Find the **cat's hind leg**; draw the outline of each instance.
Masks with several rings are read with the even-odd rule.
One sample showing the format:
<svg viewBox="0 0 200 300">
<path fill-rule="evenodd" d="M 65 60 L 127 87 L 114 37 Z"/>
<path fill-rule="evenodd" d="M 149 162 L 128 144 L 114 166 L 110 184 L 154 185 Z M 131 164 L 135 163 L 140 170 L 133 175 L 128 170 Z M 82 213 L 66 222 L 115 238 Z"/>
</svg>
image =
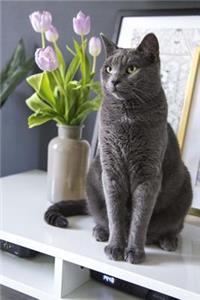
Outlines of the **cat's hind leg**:
<svg viewBox="0 0 200 300">
<path fill-rule="evenodd" d="M 178 215 L 172 210 L 175 208 L 172 204 L 173 207 L 169 207 L 165 210 L 155 215 L 153 215 L 149 225 L 147 236 L 146 244 L 155 244 L 159 245 L 160 248 L 166 251 L 176 251 L 178 244 L 178 236 L 183 227 L 185 214 L 184 215 L 182 214 Z"/>
<path fill-rule="evenodd" d="M 159 245 L 160 248 L 166 251 L 176 251 L 178 244 L 178 235 L 174 233 L 169 233 L 171 234 L 165 234 L 162 236 L 158 236 L 149 234 L 147 237 L 146 241 L 146 245 Z"/>
<path fill-rule="evenodd" d="M 178 235 L 181 230 L 183 226 L 183 224 L 184 218 L 179 218 L 178 219 L 176 215 L 173 215 L 172 208 L 168 206 L 168 209 L 161 212 L 153 215 L 150 222 L 147 234 L 146 245 L 153 244 L 159 245 L 160 248 L 166 251 L 174 251 L 177 249 L 178 243 Z"/>
<path fill-rule="evenodd" d="M 88 192 L 88 201 L 89 205 L 88 206 L 89 210 L 92 215 L 96 225 L 94 226 L 93 231 L 93 235 L 98 242 L 103 242 L 108 241 L 109 237 L 109 233 L 108 222 L 107 213 L 105 204 L 106 203 L 101 201 L 103 200 L 98 193 L 94 193 L 94 189 L 91 185 Z"/>
<path fill-rule="evenodd" d="M 154 212 L 150 221 L 150 222 L 147 234 L 147 243 L 151 242 L 155 243 L 159 245 L 161 249 L 168 251 L 176 251 L 178 244 L 178 235 L 182 229 L 184 224 L 184 219 L 188 211 L 192 201 L 192 190 L 188 173 L 186 173 L 185 179 L 182 185 L 177 194 L 172 197 L 170 202 L 170 193 L 166 196 L 160 195 L 160 199 L 157 201 L 167 202 L 163 197 L 168 197 L 168 203 L 172 203 L 161 211 Z"/>
</svg>

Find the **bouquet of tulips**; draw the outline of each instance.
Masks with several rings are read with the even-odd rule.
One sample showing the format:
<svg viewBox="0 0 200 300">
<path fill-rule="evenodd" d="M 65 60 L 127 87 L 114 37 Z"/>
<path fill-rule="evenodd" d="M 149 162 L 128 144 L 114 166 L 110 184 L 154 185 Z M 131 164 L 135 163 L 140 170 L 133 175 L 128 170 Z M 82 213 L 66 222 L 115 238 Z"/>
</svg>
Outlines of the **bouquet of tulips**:
<svg viewBox="0 0 200 300">
<path fill-rule="evenodd" d="M 101 43 L 99 37 L 92 37 L 89 41 L 89 52 L 93 58 L 91 63 L 86 53 L 88 43 L 86 37 L 90 32 L 91 25 L 90 16 L 86 16 L 81 10 L 73 20 L 73 28 L 76 34 L 81 37 L 80 42 L 74 39 L 74 50 L 66 46 L 68 52 L 72 55 L 72 59 L 69 65 L 66 65 L 63 55 L 57 43 L 59 36 L 57 29 L 52 24 L 52 16 L 48 11 L 42 12 L 34 12 L 29 16 L 33 29 L 37 32 L 41 33 L 42 48 L 37 49 L 35 53 L 35 61 L 38 66 L 43 72 L 31 76 L 27 78 L 27 82 L 36 92 L 26 100 L 28 106 L 34 113 L 28 117 L 28 124 L 30 128 L 39 125 L 46 123 L 48 121 L 53 120 L 60 125 L 78 125 L 82 124 L 90 112 L 98 110 L 101 104 L 102 98 L 101 90 L 99 82 L 94 80 L 96 64 L 96 59 L 101 51 Z M 80 79 L 77 79 L 77 73 L 81 74 Z M 47 41 L 52 44 L 46 45 Z"/>
</svg>

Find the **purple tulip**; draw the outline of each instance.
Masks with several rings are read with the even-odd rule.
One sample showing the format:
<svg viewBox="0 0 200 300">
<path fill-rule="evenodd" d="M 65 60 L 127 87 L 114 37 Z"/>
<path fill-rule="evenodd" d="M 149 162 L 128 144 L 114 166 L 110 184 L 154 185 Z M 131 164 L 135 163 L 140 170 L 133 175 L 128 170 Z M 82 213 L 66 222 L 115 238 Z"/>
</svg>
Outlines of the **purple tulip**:
<svg viewBox="0 0 200 300">
<path fill-rule="evenodd" d="M 50 28 L 52 20 L 52 16 L 51 15 L 48 11 L 42 11 L 44 12 L 35 11 L 37 12 L 33 12 L 29 17 L 31 23 L 33 28 L 36 32 L 41 32 L 41 33 L 46 31 Z"/>
<path fill-rule="evenodd" d="M 54 42 L 53 43 L 57 41 L 59 37 L 59 35 L 57 30 L 52 24 L 49 29 L 45 32 L 46 39 L 50 42 Z"/>
<path fill-rule="evenodd" d="M 40 48 L 36 50 L 35 55 L 35 59 L 36 63 L 41 70 L 46 71 L 53 71 L 58 68 L 58 62 L 55 51 L 53 49 L 51 46 L 47 46 L 46 48 Z"/>
<path fill-rule="evenodd" d="M 101 42 L 99 38 L 97 37 L 92 37 L 89 41 L 89 52 L 91 55 L 95 57 L 99 55 L 101 51 Z"/>
<path fill-rule="evenodd" d="M 73 18 L 73 28 L 76 34 L 81 35 L 81 36 L 89 34 L 91 25 L 90 16 L 87 16 L 81 11 L 80 10 L 76 17 Z"/>
</svg>

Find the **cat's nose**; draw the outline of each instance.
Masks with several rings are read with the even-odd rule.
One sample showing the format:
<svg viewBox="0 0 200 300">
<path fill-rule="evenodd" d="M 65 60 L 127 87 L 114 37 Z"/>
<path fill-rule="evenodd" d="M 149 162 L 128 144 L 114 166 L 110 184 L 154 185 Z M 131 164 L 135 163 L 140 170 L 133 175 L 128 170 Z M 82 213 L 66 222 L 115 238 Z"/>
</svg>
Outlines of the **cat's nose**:
<svg viewBox="0 0 200 300">
<path fill-rule="evenodd" d="M 116 87 L 120 82 L 120 80 L 113 80 L 111 81 L 114 87 Z"/>
</svg>

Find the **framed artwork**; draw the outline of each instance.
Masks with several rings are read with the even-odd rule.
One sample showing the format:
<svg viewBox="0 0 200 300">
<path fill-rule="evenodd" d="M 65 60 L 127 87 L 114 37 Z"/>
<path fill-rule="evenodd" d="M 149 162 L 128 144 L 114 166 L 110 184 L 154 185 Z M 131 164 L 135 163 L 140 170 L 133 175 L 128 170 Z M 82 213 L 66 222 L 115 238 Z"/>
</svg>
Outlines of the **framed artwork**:
<svg viewBox="0 0 200 300">
<path fill-rule="evenodd" d="M 182 108 L 188 108 L 184 105 L 185 99 L 185 93 L 188 76 L 190 69 L 195 48 L 200 44 L 200 9 L 190 10 L 181 9 L 177 10 L 169 9 L 171 10 L 152 10 L 121 12 L 119 14 L 115 30 L 114 39 L 118 46 L 124 48 L 135 48 L 146 34 L 153 32 L 158 38 L 160 47 L 161 67 L 161 76 L 162 84 L 166 94 L 168 102 L 168 120 L 177 134 L 178 136 L 180 131 L 183 133 L 182 127 L 183 123 L 180 124 L 180 121 L 185 112 Z M 179 140 L 180 144 L 184 141 Z"/>
<path fill-rule="evenodd" d="M 196 49 L 194 54 L 193 61 L 190 72 L 186 92 L 186 107 L 188 102 L 192 102 L 190 107 L 185 108 L 188 112 L 188 121 L 183 118 L 182 122 L 187 125 L 187 127 L 183 141 L 182 153 L 183 159 L 188 168 L 190 172 L 191 176 L 193 191 L 193 203 L 191 213 L 195 214 L 200 216 L 200 44 Z M 192 101 L 189 100 L 192 99 Z"/>
</svg>

